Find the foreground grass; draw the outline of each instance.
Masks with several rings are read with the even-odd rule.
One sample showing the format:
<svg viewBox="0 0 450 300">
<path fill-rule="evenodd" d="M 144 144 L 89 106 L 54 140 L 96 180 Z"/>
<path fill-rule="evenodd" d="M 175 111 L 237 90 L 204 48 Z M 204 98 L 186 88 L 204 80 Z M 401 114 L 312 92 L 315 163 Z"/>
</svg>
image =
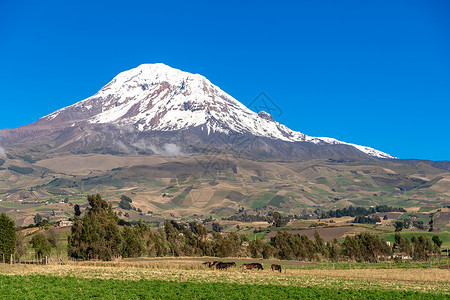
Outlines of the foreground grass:
<svg viewBox="0 0 450 300">
<path fill-rule="evenodd" d="M 273 286 L 296 288 L 323 288 L 349 290 L 369 290 L 369 286 L 372 291 L 391 291 L 420 292 L 432 294 L 450 294 L 450 271 L 436 268 L 420 269 L 331 269 L 286 269 L 281 273 L 273 272 L 267 267 L 262 271 L 244 271 L 238 267 L 223 271 L 210 269 L 201 264 L 202 260 L 191 258 L 156 258 L 152 259 L 124 260 L 116 262 L 70 262 L 66 265 L 14 265 L 0 264 L 0 274 L 4 275 L 29 277 L 43 275 L 47 277 L 58 277 L 62 278 L 75 277 L 81 279 L 119 280 L 130 281 L 164 281 L 171 282 L 179 280 L 195 284 L 207 284 L 216 283 L 246 285 Z M 235 259 L 239 267 L 245 259 Z M 266 261 L 265 266 L 270 263 Z"/>
<path fill-rule="evenodd" d="M 429 294 L 415 291 L 393 290 L 388 291 L 361 289 L 345 289 L 337 286 L 333 287 L 302 287 L 275 285 L 260 285 L 214 282 L 183 282 L 156 280 L 125 280 L 50 276 L 36 275 L 28 275 L 24 276 L 16 275 L 8 276 L 0 274 L 0 297 L 4 299 L 84 299 L 89 298 L 112 299 L 299 299 L 303 298 L 314 299 L 447 299 L 448 295 L 438 294 Z"/>
</svg>

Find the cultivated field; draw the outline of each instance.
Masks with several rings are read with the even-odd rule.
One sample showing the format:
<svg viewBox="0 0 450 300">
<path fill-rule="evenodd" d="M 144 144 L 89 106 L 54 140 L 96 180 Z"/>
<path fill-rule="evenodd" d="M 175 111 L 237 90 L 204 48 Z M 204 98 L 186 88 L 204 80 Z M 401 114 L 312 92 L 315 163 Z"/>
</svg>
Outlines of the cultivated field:
<svg viewBox="0 0 450 300">
<path fill-rule="evenodd" d="M 86 195 L 100 193 L 107 201 L 112 203 L 117 212 L 129 213 L 127 220 L 139 220 L 155 221 L 172 216 L 192 219 L 198 216 L 222 218 L 232 216 L 243 207 L 248 214 L 265 213 L 274 210 L 287 214 L 310 214 L 318 207 L 324 210 L 346 207 L 350 205 L 367 207 L 383 204 L 402 207 L 411 212 L 415 211 L 417 216 L 429 219 L 431 213 L 437 212 L 435 226 L 444 228 L 448 223 L 449 215 L 444 212 L 440 214 L 435 210 L 448 206 L 450 173 L 421 164 L 413 166 L 391 162 L 337 162 L 325 160 L 315 160 L 300 162 L 258 162 L 224 156 L 216 157 L 188 155 L 176 158 L 166 158 L 158 156 L 126 156 L 105 154 L 41 156 L 34 152 L 33 159 L 21 153 L 13 153 L 0 167 L 0 209 L 14 215 L 18 225 L 26 226 L 32 223 L 32 217 L 38 212 L 45 218 L 52 220 L 66 219 L 73 214 L 73 204 L 86 205 Z M 117 207 L 122 194 L 132 197 L 134 207 L 143 212 L 127 211 Z M 204 167 L 213 162 L 218 164 L 217 174 L 211 175 Z M 391 223 L 402 214 L 382 214 L 388 216 L 383 225 Z M 427 208 L 420 212 L 420 207 Z M 67 203 L 60 203 L 67 199 Z"/>
</svg>

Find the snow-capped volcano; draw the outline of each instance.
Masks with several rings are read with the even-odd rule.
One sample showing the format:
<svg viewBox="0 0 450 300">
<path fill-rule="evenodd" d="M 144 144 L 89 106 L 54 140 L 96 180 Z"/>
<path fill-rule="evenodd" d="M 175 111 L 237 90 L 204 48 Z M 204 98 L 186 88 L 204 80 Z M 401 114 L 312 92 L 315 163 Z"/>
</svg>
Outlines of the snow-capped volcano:
<svg viewBox="0 0 450 300">
<path fill-rule="evenodd" d="M 121 73 L 114 78 L 97 93 L 89 98 L 44 117 L 34 124 L 40 127 L 69 127 L 74 128 L 92 125 L 108 125 L 125 126 L 141 133 L 156 132 L 170 132 L 197 129 L 208 135 L 217 133 L 222 134 L 243 134 L 287 142 L 307 142 L 318 145 L 344 145 L 353 147 L 368 155 L 379 158 L 393 158 L 392 156 L 372 148 L 343 142 L 330 138 L 311 137 L 299 132 L 294 131 L 275 121 L 270 114 L 263 112 L 257 113 L 252 111 L 199 74 L 193 74 L 175 69 L 163 64 L 142 64 L 136 68 Z"/>
</svg>

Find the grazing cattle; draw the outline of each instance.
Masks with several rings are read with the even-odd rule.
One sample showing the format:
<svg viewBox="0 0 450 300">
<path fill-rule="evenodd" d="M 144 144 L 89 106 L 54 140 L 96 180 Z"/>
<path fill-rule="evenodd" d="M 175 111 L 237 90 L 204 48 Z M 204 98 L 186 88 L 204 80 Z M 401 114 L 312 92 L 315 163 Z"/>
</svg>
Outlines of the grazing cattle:
<svg viewBox="0 0 450 300">
<path fill-rule="evenodd" d="M 259 270 L 263 270 L 263 264 L 259 263 L 250 263 L 248 264 L 243 264 L 243 270 L 251 270 L 255 269 Z"/>
<path fill-rule="evenodd" d="M 219 270 L 223 270 L 227 269 L 231 267 L 236 267 L 236 266 L 235 262 L 219 262 L 214 266 Z"/>
<path fill-rule="evenodd" d="M 214 261 L 212 262 L 204 262 L 203 265 L 207 265 L 210 269 L 211 268 L 215 266 L 220 262 L 218 261 Z"/>
<path fill-rule="evenodd" d="M 276 264 L 272 264 L 271 267 L 272 271 L 279 271 L 281 274 L 282 270 L 281 265 Z"/>
</svg>

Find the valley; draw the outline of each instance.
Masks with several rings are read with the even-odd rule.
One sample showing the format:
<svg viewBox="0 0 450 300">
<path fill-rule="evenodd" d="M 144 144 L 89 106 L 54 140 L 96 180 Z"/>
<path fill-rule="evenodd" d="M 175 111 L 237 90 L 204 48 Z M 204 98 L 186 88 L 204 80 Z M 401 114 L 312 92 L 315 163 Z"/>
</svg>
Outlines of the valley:
<svg viewBox="0 0 450 300">
<path fill-rule="evenodd" d="M 0 170 L 0 207 L 2 211 L 13 212 L 19 225 L 26 226 L 32 223 L 32 217 L 38 212 L 45 218 L 52 220 L 66 219 L 72 216 L 74 203 L 86 208 L 86 195 L 100 193 L 121 214 L 128 213 L 128 221 L 141 219 L 151 222 L 158 222 L 170 217 L 188 219 L 225 218 L 241 213 L 266 215 L 271 211 L 278 211 L 286 215 L 317 218 L 317 212 L 353 206 L 369 207 L 383 204 L 404 208 L 410 213 L 425 214 L 450 205 L 449 185 L 450 173 L 423 163 L 410 165 L 399 162 L 382 160 L 356 160 L 260 161 L 237 158 L 230 154 L 210 155 L 187 154 L 179 157 L 167 157 L 155 155 L 144 155 L 132 156 L 105 154 L 65 154 L 39 160 L 23 160 L 24 155 L 11 152 Z M 131 197 L 134 210 L 127 211 L 118 207 L 122 194 Z M 446 226 L 444 218 L 440 225 Z M 33 170 L 29 174 L 22 170 Z"/>
</svg>

